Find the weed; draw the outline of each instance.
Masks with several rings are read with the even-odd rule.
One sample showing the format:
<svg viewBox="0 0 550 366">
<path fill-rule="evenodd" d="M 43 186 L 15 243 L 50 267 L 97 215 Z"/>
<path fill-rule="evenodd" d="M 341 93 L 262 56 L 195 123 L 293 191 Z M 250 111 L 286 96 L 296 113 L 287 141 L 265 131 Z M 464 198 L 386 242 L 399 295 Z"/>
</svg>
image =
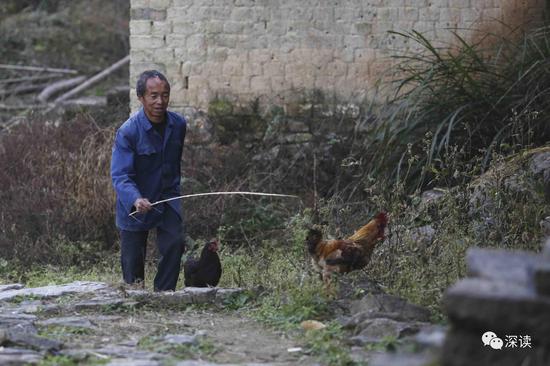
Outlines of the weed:
<svg viewBox="0 0 550 366">
<path fill-rule="evenodd" d="M 86 360 L 76 359 L 69 356 L 61 355 L 48 355 L 36 365 L 41 366 L 74 366 L 81 365 L 85 362 L 84 364 L 90 366 L 107 364 L 109 361 L 109 359 L 101 359 L 93 357 L 87 357 Z"/>
<path fill-rule="evenodd" d="M 339 325 L 331 322 L 328 327 L 320 330 L 310 330 L 305 333 L 305 340 L 309 351 L 314 355 L 324 364 L 334 366 L 343 366 L 360 365 L 360 363 L 353 361 L 349 355 L 348 347 L 346 344 L 346 339 L 345 334 Z"/>
<path fill-rule="evenodd" d="M 88 335 L 93 334 L 93 330 L 88 328 L 78 327 L 73 327 L 57 325 L 48 325 L 40 328 L 39 335 L 47 338 L 64 339 L 72 338 L 73 336 L 84 335 Z"/>
<path fill-rule="evenodd" d="M 148 336 L 142 338 L 138 343 L 139 348 L 151 351 L 170 354 L 173 358 L 180 359 L 209 359 L 219 350 L 209 339 L 200 338 L 196 344 L 174 344 L 165 342 L 160 338 L 156 336 Z"/>
</svg>

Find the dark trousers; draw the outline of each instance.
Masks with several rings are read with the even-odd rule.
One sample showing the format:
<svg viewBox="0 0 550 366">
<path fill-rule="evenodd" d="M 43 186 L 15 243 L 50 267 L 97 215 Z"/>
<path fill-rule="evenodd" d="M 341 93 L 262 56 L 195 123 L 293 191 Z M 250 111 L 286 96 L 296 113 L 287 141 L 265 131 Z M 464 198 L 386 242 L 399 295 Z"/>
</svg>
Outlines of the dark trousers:
<svg viewBox="0 0 550 366">
<path fill-rule="evenodd" d="M 183 230 L 183 224 L 180 217 L 173 209 L 166 205 L 161 223 L 157 228 L 157 246 L 160 256 L 156 275 L 154 281 L 154 287 L 155 291 L 175 290 L 180 270 L 181 259 L 185 246 Z M 149 231 L 129 231 L 121 230 L 121 262 L 124 281 L 130 284 L 144 280 L 144 268 L 146 253 L 146 245 Z"/>
</svg>

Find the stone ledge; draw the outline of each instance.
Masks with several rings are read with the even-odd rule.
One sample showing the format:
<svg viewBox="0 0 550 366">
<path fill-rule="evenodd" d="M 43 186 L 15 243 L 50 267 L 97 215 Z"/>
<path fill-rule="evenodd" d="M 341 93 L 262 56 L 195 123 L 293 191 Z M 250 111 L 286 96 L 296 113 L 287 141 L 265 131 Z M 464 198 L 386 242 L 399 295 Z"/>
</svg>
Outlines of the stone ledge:
<svg viewBox="0 0 550 366">
<path fill-rule="evenodd" d="M 460 324 L 460 328 L 499 331 L 509 334 L 527 334 L 541 342 L 550 343 L 550 298 L 536 296 L 533 290 L 515 284 L 478 279 L 464 279 L 450 288 L 445 295 L 444 303 L 447 314 L 453 324 Z"/>
<path fill-rule="evenodd" d="M 466 257 L 468 276 L 473 277 L 477 277 L 489 280 L 516 284 L 529 287 L 533 287 L 533 272 L 536 267 L 545 262 L 543 258 L 535 253 L 531 252 L 515 250 L 515 251 L 496 249 L 472 248 L 468 250 Z"/>
</svg>

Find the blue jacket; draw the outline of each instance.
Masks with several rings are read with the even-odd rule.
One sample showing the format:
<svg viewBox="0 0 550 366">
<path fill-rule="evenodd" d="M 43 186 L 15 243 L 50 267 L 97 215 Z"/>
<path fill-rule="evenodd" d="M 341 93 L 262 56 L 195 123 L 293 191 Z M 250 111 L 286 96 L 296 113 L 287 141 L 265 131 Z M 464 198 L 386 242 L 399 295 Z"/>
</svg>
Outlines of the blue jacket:
<svg viewBox="0 0 550 366">
<path fill-rule="evenodd" d="M 167 112 L 167 122 L 163 138 L 152 126 L 142 109 L 127 120 L 117 131 L 112 151 L 111 174 L 113 185 L 116 192 L 116 224 L 119 229 L 131 231 L 142 231 L 151 229 L 159 224 L 165 204 L 156 205 L 153 209 L 145 214 L 137 214 L 130 218 L 129 213 L 135 210 L 133 204 L 137 198 L 147 198 L 151 203 L 180 195 L 181 167 L 181 159 L 187 123 L 183 117 L 173 112 Z M 168 203 L 178 214 L 181 218 L 181 205 L 179 200 L 175 200 Z"/>
</svg>

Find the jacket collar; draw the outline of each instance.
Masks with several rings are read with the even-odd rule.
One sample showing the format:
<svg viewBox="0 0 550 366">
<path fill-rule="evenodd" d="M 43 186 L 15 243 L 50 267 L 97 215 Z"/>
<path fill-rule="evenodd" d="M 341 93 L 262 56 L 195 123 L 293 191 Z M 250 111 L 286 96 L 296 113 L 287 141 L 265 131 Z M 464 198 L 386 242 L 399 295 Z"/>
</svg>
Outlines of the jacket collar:
<svg viewBox="0 0 550 366">
<path fill-rule="evenodd" d="M 139 111 L 137 116 L 138 122 L 141 128 L 148 132 L 150 130 L 153 128 L 144 111 L 143 106 Z M 167 129 L 171 129 L 172 128 L 174 123 L 171 117 L 170 113 L 166 112 L 166 125 Z"/>
</svg>

